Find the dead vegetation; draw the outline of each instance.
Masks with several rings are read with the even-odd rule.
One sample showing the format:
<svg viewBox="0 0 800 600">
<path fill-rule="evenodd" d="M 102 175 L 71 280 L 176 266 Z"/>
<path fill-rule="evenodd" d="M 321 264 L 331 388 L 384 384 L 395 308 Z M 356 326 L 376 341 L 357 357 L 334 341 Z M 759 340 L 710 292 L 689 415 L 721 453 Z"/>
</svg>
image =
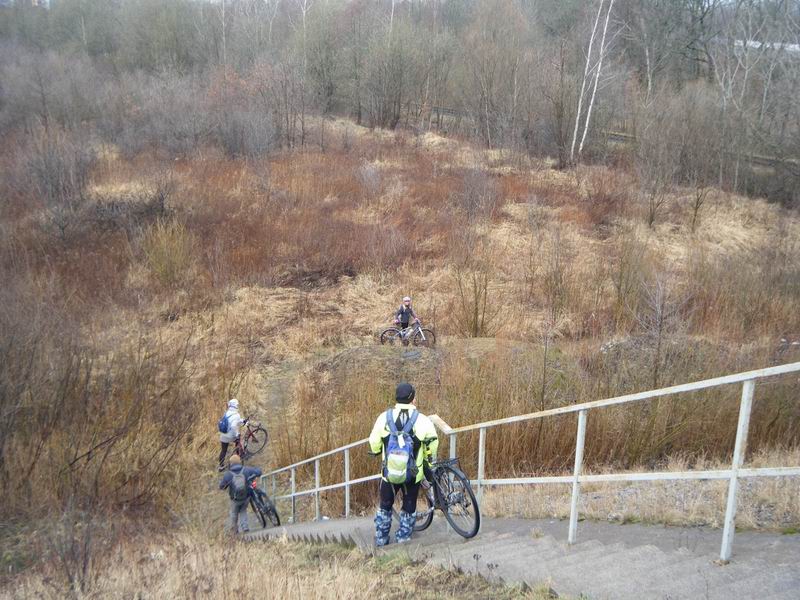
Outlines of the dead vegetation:
<svg viewBox="0 0 800 600">
<path fill-rule="evenodd" d="M 549 598 L 547 589 L 534 590 L 488 583 L 481 577 L 450 571 L 420 563 L 414 563 L 404 554 L 388 554 L 370 558 L 358 550 L 350 550 L 331 545 L 315 546 L 279 541 L 245 544 L 195 531 L 145 539 L 133 538 L 122 543 L 90 565 L 79 580 L 71 577 L 69 567 L 54 561 L 20 578 L 0 592 L 0 598 L 129 597 L 143 598 L 213 598 L 225 595 L 250 596 L 256 593 L 265 598 L 311 597 L 322 598 L 363 597 L 399 598 L 411 595 L 423 598 L 526 598 L 532 600 Z"/>
<path fill-rule="evenodd" d="M 598 166 L 577 173 L 523 168 L 468 145 L 408 139 L 348 126 L 330 130 L 326 150 L 306 149 L 255 160 L 229 159 L 213 150 L 165 165 L 156 155 L 130 157 L 104 150 L 85 183 L 72 227 L 61 232 L 44 225 L 47 208 L 34 187 L 8 187 L 0 242 L 2 354 L 2 484 L 11 501 L 3 503 L 3 517 L 16 525 L 47 510 L 92 510 L 93 519 L 124 510 L 169 522 L 171 501 L 192 487 L 186 482 L 213 462 L 217 413 L 230 395 L 276 430 L 270 458 L 281 465 L 364 436 L 400 377 L 418 383 L 423 409 L 458 425 L 772 364 L 781 334 L 800 330 L 798 272 L 800 222 L 795 214 L 764 202 L 710 192 L 699 222 L 678 189 L 660 219 L 648 228 L 633 179 Z M 592 419 L 586 459 L 591 468 L 662 464 L 678 449 L 692 460 L 724 458 L 730 451 L 735 428 L 734 391 L 609 412 Z M 489 475 L 558 472 L 571 463 L 575 421 L 555 419 L 488 436 Z M 428 370 L 390 355 L 388 371 L 360 362 L 339 370 L 331 359 L 343 350 L 371 345 L 402 295 L 410 293 L 426 324 L 433 325 L 442 341 Z M 759 387 L 750 438 L 752 451 L 797 447 L 796 380 Z M 467 470 L 474 472 L 477 438 L 465 437 L 458 450 Z M 375 462 L 354 457 L 353 476 L 374 472 Z M 325 497 L 327 514 L 339 514 L 342 498 L 334 493 Z M 323 460 L 324 482 L 340 476 L 340 465 Z M 97 214 L 113 214 L 112 225 L 95 228 Z M 356 500 L 369 507 L 373 492 L 364 488 Z"/>
</svg>

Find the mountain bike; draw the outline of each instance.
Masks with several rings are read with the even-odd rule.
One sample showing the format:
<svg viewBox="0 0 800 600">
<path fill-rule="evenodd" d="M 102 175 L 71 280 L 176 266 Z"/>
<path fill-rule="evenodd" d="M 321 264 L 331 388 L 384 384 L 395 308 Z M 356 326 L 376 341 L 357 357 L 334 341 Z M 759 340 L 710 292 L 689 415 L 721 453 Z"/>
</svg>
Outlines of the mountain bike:
<svg viewBox="0 0 800 600">
<path fill-rule="evenodd" d="M 423 487 L 426 479 L 420 487 L 415 514 L 414 531 L 422 531 L 428 528 L 432 522 L 434 510 L 438 508 L 442 511 L 448 522 L 457 533 L 467 539 L 474 537 L 480 529 L 480 513 L 478 504 L 468 479 L 459 466 L 457 458 L 430 464 L 432 479 L 428 488 Z M 402 505 L 402 490 L 396 494 L 393 512 L 394 518 L 399 521 L 399 509 Z"/>
<path fill-rule="evenodd" d="M 436 341 L 435 332 L 429 328 L 423 328 L 420 321 L 416 321 L 413 325 L 406 328 L 391 327 L 384 330 L 380 335 L 380 343 L 386 345 L 393 345 L 397 343 L 402 343 L 405 347 L 410 341 L 413 346 L 433 347 Z"/>
<path fill-rule="evenodd" d="M 250 485 L 249 496 L 250 505 L 254 512 L 258 517 L 263 527 L 267 527 L 267 522 L 271 523 L 272 526 L 276 527 L 280 526 L 280 519 L 277 511 L 273 503 L 265 492 L 258 487 L 257 480 L 254 479 Z"/>
<path fill-rule="evenodd" d="M 268 440 L 268 431 L 258 422 L 251 422 L 250 417 L 243 421 L 244 430 L 240 432 L 239 438 L 236 440 L 235 445 L 234 453 L 238 454 L 243 461 L 262 452 L 266 445 Z"/>
</svg>

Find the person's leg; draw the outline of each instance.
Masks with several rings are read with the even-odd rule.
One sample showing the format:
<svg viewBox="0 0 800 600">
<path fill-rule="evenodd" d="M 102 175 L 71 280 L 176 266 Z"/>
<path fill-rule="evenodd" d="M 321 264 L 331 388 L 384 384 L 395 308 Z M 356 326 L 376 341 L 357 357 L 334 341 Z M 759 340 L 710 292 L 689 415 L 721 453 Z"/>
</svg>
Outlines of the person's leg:
<svg viewBox="0 0 800 600">
<path fill-rule="evenodd" d="M 415 483 L 405 485 L 402 510 L 409 513 L 412 513 L 416 511 L 417 501 L 420 485 L 421 484 Z"/>
<path fill-rule="evenodd" d="M 380 504 L 375 516 L 375 534 L 376 546 L 382 546 L 388 544 L 392 517 L 392 506 L 394 501 L 395 491 L 395 487 L 391 484 L 385 481 L 381 480 L 379 491 L 380 499 Z"/>
<path fill-rule="evenodd" d="M 234 537 L 237 533 L 238 506 L 235 501 L 231 499 L 229 505 L 229 517 L 227 527 L 227 529 Z"/>
<path fill-rule="evenodd" d="M 229 444 L 226 442 L 221 442 L 221 448 L 218 460 L 219 466 L 219 471 L 224 470 L 224 462 L 227 455 L 228 448 Z"/>
<path fill-rule="evenodd" d="M 417 482 L 405 486 L 402 510 L 399 515 L 399 526 L 396 535 L 396 543 L 404 543 L 410 541 L 413 530 L 415 519 L 416 504 L 420 486 Z"/>
<path fill-rule="evenodd" d="M 239 532 L 244 533 L 249 531 L 249 525 L 247 511 L 248 501 L 246 500 L 238 505 L 238 528 Z"/>
</svg>

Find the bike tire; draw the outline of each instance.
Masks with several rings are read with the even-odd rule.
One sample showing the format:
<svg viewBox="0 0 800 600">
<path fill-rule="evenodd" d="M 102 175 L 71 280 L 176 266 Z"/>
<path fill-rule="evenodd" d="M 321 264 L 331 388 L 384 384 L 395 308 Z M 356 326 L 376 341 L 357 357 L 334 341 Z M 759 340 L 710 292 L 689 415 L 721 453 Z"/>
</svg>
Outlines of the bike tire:
<svg viewBox="0 0 800 600">
<path fill-rule="evenodd" d="M 442 495 L 442 509 L 448 522 L 458 534 L 467 539 L 474 537 L 478 533 L 480 526 L 480 513 L 478 504 L 469 482 L 463 472 L 452 466 L 448 465 L 443 467 L 437 477 L 437 481 Z"/>
<path fill-rule="evenodd" d="M 400 340 L 400 331 L 396 328 L 389 328 L 380 333 L 380 343 L 383 345 L 393 345 Z"/>
<path fill-rule="evenodd" d="M 271 523 L 275 527 L 279 527 L 281 523 L 279 515 L 276 508 L 270 499 L 267 508 L 267 517 Z"/>
<path fill-rule="evenodd" d="M 434 347 L 436 341 L 435 334 L 432 330 L 425 328 L 421 329 L 421 331 L 424 335 L 425 340 L 418 330 L 414 335 L 412 341 L 414 346 L 430 347 Z"/>
<path fill-rule="evenodd" d="M 256 495 L 252 495 L 250 499 L 250 505 L 256 515 L 261 523 L 262 528 L 266 528 L 267 520 L 267 516 L 261 504 L 260 499 Z"/>
<path fill-rule="evenodd" d="M 431 525 L 433 519 L 434 505 L 429 490 L 420 487 L 417 503 L 417 517 L 413 529 L 414 532 L 418 532 L 423 531 Z M 395 502 L 392 508 L 393 519 L 399 523 L 399 509 L 402 505 L 402 488 L 395 496 Z"/>
<path fill-rule="evenodd" d="M 268 432 L 263 426 L 259 426 L 248 433 L 243 445 L 244 450 L 246 455 L 249 457 L 256 455 L 263 451 L 268 441 Z"/>
</svg>

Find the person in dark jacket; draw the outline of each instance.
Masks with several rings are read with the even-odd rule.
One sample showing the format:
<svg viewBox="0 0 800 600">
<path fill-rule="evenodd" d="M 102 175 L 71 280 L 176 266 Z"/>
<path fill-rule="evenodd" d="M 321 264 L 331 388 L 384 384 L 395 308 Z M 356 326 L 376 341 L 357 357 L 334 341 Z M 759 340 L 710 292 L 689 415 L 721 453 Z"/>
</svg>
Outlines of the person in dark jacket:
<svg viewBox="0 0 800 600">
<path fill-rule="evenodd" d="M 403 329 L 408 328 L 412 318 L 417 322 L 418 318 L 412 306 L 412 300 L 410 296 L 405 296 L 398 310 L 396 311 L 395 316 L 394 323 Z"/>
<path fill-rule="evenodd" d="M 249 502 L 250 485 L 253 480 L 261 476 L 262 472 L 260 468 L 249 466 L 243 466 L 239 455 L 231 455 L 229 469 L 224 475 L 219 485 L 220 490 L 228 489 L 230 500 L 230 506 L 228 527 L 235 536 L 239 532 L 244 533 L 250 530 L 247 517 L 247 506 Z"/>
</svg>

